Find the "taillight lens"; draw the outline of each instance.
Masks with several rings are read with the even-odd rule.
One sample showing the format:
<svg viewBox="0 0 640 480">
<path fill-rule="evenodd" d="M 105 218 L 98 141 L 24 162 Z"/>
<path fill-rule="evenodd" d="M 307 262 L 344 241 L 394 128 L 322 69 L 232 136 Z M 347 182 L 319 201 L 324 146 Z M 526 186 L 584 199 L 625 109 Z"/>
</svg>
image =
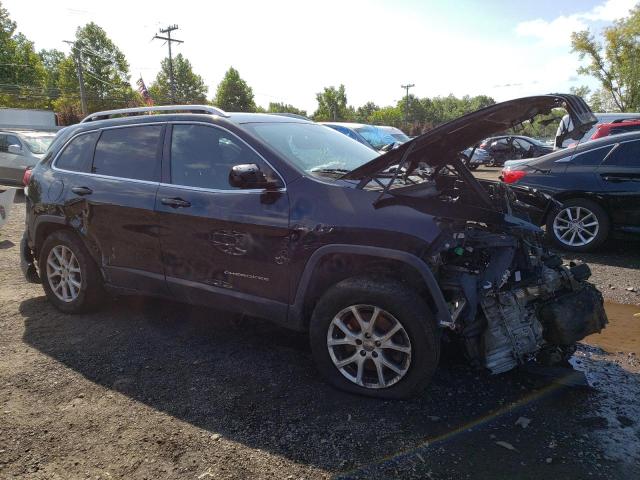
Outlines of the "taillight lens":
<svg viewBox="0 0 640 480">
<path fill-rule="evenodd" d="M 527 173 L 526 171 L 518 170 L 503 170 L 501 175 L 502 181 L 509 184 L 514 183 L 518 181 L 524 177 Z"/>
<path fill-rule="evenodd" d="M 28 186 L 29 183 L 32 175 L 32 170 L 31 168 L 27 168 L 24 173 L 23 176 L 22 182 L 25 187 Z"/>
</svg>

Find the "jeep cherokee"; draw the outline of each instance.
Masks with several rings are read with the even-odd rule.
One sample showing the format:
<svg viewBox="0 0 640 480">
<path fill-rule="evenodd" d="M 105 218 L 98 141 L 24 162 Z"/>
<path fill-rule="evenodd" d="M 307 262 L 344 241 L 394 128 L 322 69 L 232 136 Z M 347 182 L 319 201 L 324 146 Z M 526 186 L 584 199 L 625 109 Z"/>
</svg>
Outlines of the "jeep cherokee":
<svg viewBox="0 0 640 480">
<path fill-rule="evenodd" d="M 442 335 L 460 339 L 469 362 L 498 374 L 529 361 L 559 363 L 572 354 L 575 342 L 603 328 L 606 322 L 601 294 L 586 281 L 590 273 L 586 265 L 566 265 L 544 247 L 539 221 L 555 202 L 533 190 L 475 179 L 459 159 L 458 152 L 493 134 L 562 106 L 569 111 L 575 129 L 588 129 L 596 120 L 580 97 L 556 94 L 514 100 L 487 107 L 441 126 L 382 155 L 329 128 L 303 119 L 264 114 L 229 113 L 207 106 L 170 106 L 98 112 L 62 132 L 28 179 L 26 232 L 21 243 L 22 268 L 28 280 L 41 283 L 50 302 L 63 312 L 75 313 L 94 308 L 110 294 L 140 294 L 171 298 L 267 318 L 293 329 L 309 332 L 312 353 L 319 370 L 332 385 L 351 392 L 385 398 L 401 398 L 416 393 L 428 383 L 438 364 Z"/>
</svg>

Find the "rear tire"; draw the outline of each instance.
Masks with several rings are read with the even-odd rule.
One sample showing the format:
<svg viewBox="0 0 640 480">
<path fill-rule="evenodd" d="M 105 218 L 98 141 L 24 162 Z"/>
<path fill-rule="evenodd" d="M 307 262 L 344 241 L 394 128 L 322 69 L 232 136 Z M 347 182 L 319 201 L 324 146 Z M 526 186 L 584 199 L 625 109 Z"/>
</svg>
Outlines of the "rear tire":
<svg viewBox="0 0 640 480">
<path fill-rule="evenodd" d="M 95 262 L 80 239 L 74 233 L 59 229 L 46 238 L 40 250 L 39 267 L 43 288 L 50 302 L 59 310 L 66 313 L 80 313 L 95 309 L 100 305 L 104 297 L 102 277 Z"/>
<path fill-rule="evenodd" d="M 402 399 L 420 393 L 429 382 L 439 362 L 440 348 L 440 335 L 433 316 L 425 302 L 409 287 L 392 280 L 370 277 L 355 277 L 341 282 L 330 288 L 321 298 L 314 309 L 310 325 L 310 339 L 313 356 L 318 369 L 329 383 L 343 391 L 384 399 Z"/>
<path fill-rule="evenodd" d="M 610 232 L 610 219 L 605 210 L 596 202 L 582 198 L 575 198 L 564 201 L 562 206 L 554 209 L 548 216 L 546 224 L 547 235 L 556 246 L 567 251 L 578 252 L 586 252 L 594 250 L 604 243 Z"/>
</svg>

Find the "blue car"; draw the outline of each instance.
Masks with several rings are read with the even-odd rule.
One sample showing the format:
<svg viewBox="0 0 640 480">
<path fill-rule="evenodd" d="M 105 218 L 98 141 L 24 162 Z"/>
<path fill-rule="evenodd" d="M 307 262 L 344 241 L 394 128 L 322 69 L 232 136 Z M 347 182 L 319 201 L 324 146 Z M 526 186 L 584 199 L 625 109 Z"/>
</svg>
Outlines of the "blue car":
<svg viewBox="0 0 640 480">
<path fill-rule="evenodd" d="M 357 123 L 335 122 L 319 122 L 322 124 L 339 132 L 344 134 L 366 146 L 381 153 L 389 150 L 397 144 L 401 143 L 389 133 L 376 126 Z"/>
</svg>

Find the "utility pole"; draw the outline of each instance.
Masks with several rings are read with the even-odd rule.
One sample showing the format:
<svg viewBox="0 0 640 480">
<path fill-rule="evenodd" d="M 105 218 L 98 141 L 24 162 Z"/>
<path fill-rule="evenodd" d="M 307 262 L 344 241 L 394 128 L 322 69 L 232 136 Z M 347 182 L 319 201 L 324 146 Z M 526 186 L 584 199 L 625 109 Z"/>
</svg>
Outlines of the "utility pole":
<svg viewBox="0 0 640 480">
<path fill-rule="evenodd" d="M 401 89 L 402 88 L 406 90 L 405 111 L 405 125 L 406 127 L 408 123 L 408 119 L 409 99 L 409 89 L 415 86 L 415 84 L 408 84 L 404 85 L 401 85 Z"/>
<path fill-rule="evenodd" d="M 70 41 L 65 41 L 63 42 L 72 45 L 72 49 L 75 59 L 76 66 L 80 92 L 81 108 L 83 116 L 88 116 L 88 111 L 86 95 L 84 81 L 82 59 L 82 53 L 80 48 L 76 44 L 76 42 Z"/>
<path fill-rule="evenodd" d="M 170 87 L 170 93 L 172 105 L 176 103 L 175 98 L 175 93 L 174 76 L 172 58 L 172 42 L 180 43 L 184 43 L 183 41 L 171 38 L 171 32 L 178 29 L 178 25 L 173 25 L 167 26 L 167 27 L 158 31 L 167 35 L 163 36 L 156 35 L 152 38 L 164 40 L 168 43 L 169 61 Z"/>
</svg>

